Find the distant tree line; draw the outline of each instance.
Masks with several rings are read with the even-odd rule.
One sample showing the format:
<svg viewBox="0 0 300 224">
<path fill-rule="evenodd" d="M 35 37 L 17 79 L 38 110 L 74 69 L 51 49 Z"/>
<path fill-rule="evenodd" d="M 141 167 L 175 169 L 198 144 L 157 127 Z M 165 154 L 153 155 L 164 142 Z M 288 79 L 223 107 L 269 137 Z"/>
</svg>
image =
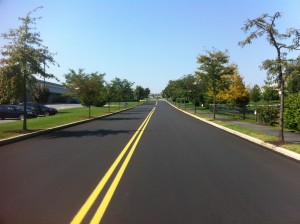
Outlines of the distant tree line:
<svg viewBox="0 0 300 224">
<path fill-rule="evenodd" d="M 85 73 L 83 68 L 76 71 L 70 68 L 69 73 L 65 74 L 66 81 L 64 85 L 69 91 L 68 96 L 79 97 L 81 104 L 90 108 L 92 106 L 96 106 L 100 107 L 104 105 L 109 102 L 118 102 L 139 101 L 148 98 L 150 93 L 150 89 L 137 86 L 133 89 L 134 82 L 131 82 L 126 79 L 115 78 L 110 82 L 106 82 L 104 78 L 106 73 L 100 73 L 96 72 L 92 73 Z"/>
<path fill-rule="evenodd" d="M 179 79 L 175 80 L 170 80 L 163 92 L 163 96 L 172 100 L 173 102 L 178 103 L 188 101 L 192 102 L 196 106 L 202 104 L 207 107 L 211 104 L 213 105 L 214 117 L 215 120 L 216 106 L 217 103 L 228 103 L 237 106 L 243 107 L 249 103 L 249 94 L 242 77 L 239 73 L 237 65 L 229 63 L 229 55 L 227 51 L 224 52 L 213 49 L 202 54 L 197 57 L 197 61 L 200 65 L 197 71 L 193 74 L 186 75 Z"/>
</svg>

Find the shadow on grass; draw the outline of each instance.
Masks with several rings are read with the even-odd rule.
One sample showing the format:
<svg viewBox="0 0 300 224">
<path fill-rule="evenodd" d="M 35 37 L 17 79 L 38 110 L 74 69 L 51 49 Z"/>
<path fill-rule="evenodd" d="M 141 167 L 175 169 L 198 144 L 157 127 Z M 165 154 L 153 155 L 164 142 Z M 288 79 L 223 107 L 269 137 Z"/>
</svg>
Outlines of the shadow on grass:
<svg viewBox="0 0 300 224">
<path fill-rule="evenodd" d="M 62 111 L 58 111 L 58 114 L 63 114 L 70 113 L 72 112 Z"/>
</svg>

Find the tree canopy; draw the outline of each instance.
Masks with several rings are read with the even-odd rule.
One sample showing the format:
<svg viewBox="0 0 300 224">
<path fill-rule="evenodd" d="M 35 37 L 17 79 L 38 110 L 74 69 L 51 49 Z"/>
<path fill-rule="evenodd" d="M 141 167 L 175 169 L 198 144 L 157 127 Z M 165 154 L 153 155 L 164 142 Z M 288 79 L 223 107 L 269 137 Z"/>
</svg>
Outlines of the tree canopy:
<svg viewBox="0 0 300 224">
<path fill-rule="evenodd" d="M 5 39 L 7 43 L 1 50 L 2 57 L 0 60 L 0 103 L 6 102 L 10 102 L 12 103 L 18 101 L 23 95 L 24 106 L 24 115 L 23 129 L 27 130 L 26 117 L 26 97 L 27 89 L 33 89 L 37 81 L 35 75 L 38 75 L 45 78 L 55 78 L 54 74 L 49 74 L 44 70 L 44 66 L 48 66 L 50 64 L 57 65 L 53 57 L 55 54 L 50 53 L 47 46 L 42 45 L 42 40 L 39 33 L 35 31 L 36 21 L 40 19 L 32 16 L 40 7 L 32 11 L 31 11 L 24 17 L 19 18 L 22 24 L 17 29 L 10 29 L 7 33 L 1 34 L 1 37 Z"/>
<path fill-rule="evenodd" d="M 279 84 L 280 96 L 280 124 L 281 128 L 280 135 L 281 140 L 284 141 L 284 134 L 283 130 L 284 126 L 284 97 L 285 81 L 283 71 L 286 66 L 287 60 L 287 55 L 289 51 L 295 50 L 299 50 L 300 42 L 300 29 L 290 28 L 284 33 L 279 32 L 276 28 L 276 20 L 282 16 L 282 13 L 276 12 L 274 15 L 264 14 L 257 18 L 253 19 L 248 19 L 244 25 L 242 29 L 246 32 L 250 32 L 250 33 L 245 40 L 239 42 L 239 45 L 243 47 L 248 44 L 251 44 L 253 40 L 266 35 L 267 42 L 275 48 L 277 57 L 274 59 L 268 59 L 263 62 L 261 68 L 267 70 L 268 75 L 275 76 L 274 81 Z"/>
<path fill-rule="evenodd" d="M 225 75 L 229 75 L 233 73 L 233 69 L 232 67 L 228 65 L 229 61 L 229 55 L 227 51 L 224 52 L 213 49 L 212 51 L 206 51 L 206 54 L 199 55 L 197 58 L 197 63 L 201 64 L 196 73 L 201 80 L 202 78 L 207 85 L 209 92 L 213 97 L 214 101 L 214 120 L 215 118 L 216 106 L 216 102 L 217 94 L 221 91 L 223 87 L 222 76 Z"/>
</svg>

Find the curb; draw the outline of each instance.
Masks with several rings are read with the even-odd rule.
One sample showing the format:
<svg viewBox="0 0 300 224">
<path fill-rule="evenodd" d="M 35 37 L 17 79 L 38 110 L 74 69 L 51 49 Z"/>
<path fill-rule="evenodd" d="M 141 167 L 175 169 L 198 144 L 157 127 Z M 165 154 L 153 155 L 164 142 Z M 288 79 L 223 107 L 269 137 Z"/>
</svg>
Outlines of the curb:
<svg viewBox="0 0 300 224">
<path fill-rule="evenodd" d="M 185 111 L 179 108 L 178 108 L 172 104 L 170 102 L 166 101 L 167 102 L 173 107 L 182 112 L 199 120 L 206 123 L 223 130 L 230 133 L 247 140 L 254 143 L 258 144 L 270 150 L 278 153 L 293 159 L 300 161 L 300 154 L 294 152 L 286 149 L 266 142 L 250 136 L 233 130 L 215 123 L 211 122 L 192 114 Z"/>
<path fill-rule="evenodd" d="M 132 109 L 134 107 L 130 107 L 132 108 L 129 108 L 115 112 L 103 115 L 96 117 L 74 122 L 62 125 L 47 129 L 39 131 L 31 132 L 33 133 L 24 134 L 17 136 L 1 140 L 0 141 L 0 146 L 16 142 L 41 135 L 50 133 L 56 131 L 66 128 L 81 124 L 87 123 L 92 121 L 96 120 L 116 114 Z"/>
</svg>

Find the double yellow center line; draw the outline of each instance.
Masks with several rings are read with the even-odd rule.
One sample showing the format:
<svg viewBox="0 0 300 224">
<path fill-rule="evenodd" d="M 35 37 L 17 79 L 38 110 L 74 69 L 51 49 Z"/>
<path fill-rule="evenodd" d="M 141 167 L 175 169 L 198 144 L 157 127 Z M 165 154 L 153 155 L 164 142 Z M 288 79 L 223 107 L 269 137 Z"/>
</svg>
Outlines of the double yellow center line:
<svg viewBox="0 0 300 224">
<path fill-rule="evenodd" d="M 99 224 L 117 187 L 124 172 L 131 158 L 142 135 L 149 121 L 155 110 L 155 107 L 154 107 L 130 140 L 127 144 L 114 162 L 89 197 L 81 208 L 71 222 L 71 224 L 80 224 L 86 215 L 111 176 L 122 159 L 130 147 L 131 145 L 131 148 L 128 154 L 120 168 L 117 173 L 113 181 L 104 197 L 92 219 L 90 222 L 92 224 Z"/>
</svg>

